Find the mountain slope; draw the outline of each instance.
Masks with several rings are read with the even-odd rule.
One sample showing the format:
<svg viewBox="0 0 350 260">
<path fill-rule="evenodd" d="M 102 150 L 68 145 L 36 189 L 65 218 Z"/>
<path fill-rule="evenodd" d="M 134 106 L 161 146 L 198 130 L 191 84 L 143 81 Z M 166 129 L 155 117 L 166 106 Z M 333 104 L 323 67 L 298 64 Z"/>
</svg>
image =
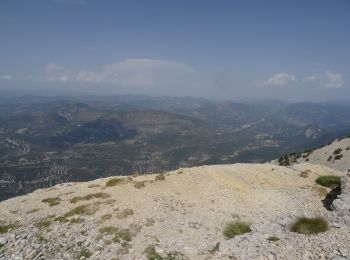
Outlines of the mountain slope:
<svg viewBox="0 0 350 260">
<path fill-rule="evenodd" d="M 50 189 L 38 190 L 29 194 L 0 202 L 0 216 L 2 230 L 7 229 L 0 237 L 1 248 L 0 259 L 36 259 L 40 258 L 61 259 L 85 258 L 98 259 L 284 259 L 300 259 L 307 256 L 313 259 L 328 259 L 342 255 L 349 256 L 348 247 L 350 240 L 350 227 L 335 223 L 331 217 L 333 213 L 326 210 L 321 201 L 329 190 L 314 183 L 317 176 L 328 175 L 342 176 L 344 173 L 322 166 L 305 163 L 287 167 L 278 166 L 270 164 L 240 164 L 186 168 L 160 175 L 153 174 L 130 177 L 114 177 L 83 183 L 70 183 L 58 185 Z M 324 233 L 310 237 L 291 232 L 290 225 L 300 216 L 323 216 L 331 222 L 330 229 Z M 223 231 L 228 222 L 239 219 L 251 223 L 251 232 L 231 239 L 225 239 Z M 279 241 L 271 242 L 269 237 L 278 237 Z"/>
<path fill-rule="evenodd" d="M 294 153 L 284 156 L 279 159 L 279 163 L 282 165 L 300 163 L 304 162 L 308 162 L 313 164 L 317 164 L 324 165 L 328 167 L 342 171 L 347 171 L 350 167 L 350 137 L 346 138 L 340 138 L 327 145 L 315 150 L 311 150 L 301 153 Z M 273 163 L 277 163 L 276 159 Z"/>
</svg>

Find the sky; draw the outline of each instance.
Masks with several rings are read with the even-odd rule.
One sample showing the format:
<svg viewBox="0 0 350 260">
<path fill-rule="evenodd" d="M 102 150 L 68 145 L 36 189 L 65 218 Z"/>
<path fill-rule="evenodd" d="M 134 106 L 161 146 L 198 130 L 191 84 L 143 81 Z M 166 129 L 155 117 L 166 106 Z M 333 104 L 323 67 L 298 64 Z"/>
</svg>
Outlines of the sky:
<svg viewBox="0 0 350 260">
<path fill-rule="evenodd" d="M 138 0 L 0 0 L 0 95 L 20 95 L 27 94 L 50 95 L 76 95 L 87 94 L 96 95 L 134 94 L 164 96 L 192 96 L 216 99 L 273 98 L 295 101 L 310 101 L 350 99 L 350 0 L 212 0 Z"/>
</svg>

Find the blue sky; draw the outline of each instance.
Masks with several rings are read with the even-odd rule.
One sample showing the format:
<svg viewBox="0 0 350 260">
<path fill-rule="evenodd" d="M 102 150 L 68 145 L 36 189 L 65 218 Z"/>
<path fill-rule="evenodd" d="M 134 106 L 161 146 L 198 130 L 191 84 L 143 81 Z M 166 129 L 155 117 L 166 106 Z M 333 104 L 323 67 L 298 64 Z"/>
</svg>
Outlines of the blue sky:
<svg viewBox="0 0 350 260">
<path fill-rule="evenodd" d="M 24 94 L 28 93 L 49 94 L 119 94 L 186 95 L 225 99 L 254 98 L 280 98 L 290 100 L 315 100 L 350 98 L 350 0 L 268 1 L 185 0 L 141 1 L 81 0 L 1 0 L 0 5 L 0 94 Z"/>
</svg>

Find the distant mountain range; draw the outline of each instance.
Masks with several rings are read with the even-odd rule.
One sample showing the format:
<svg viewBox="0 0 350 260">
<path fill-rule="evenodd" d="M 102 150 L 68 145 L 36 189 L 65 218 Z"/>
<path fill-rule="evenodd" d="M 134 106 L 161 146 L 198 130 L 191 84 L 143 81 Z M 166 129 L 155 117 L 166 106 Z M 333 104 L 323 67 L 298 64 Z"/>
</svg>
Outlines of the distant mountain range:
<svg viewBox="0 0 350 260">
<path fill-rule="evenodd" d="M 330 103 L 288 103 L 277 101 L 222 102 L 190 97 L 147 97 L 143 96 L 77 97 L 45 97 L 25 96 L 13 98 L 0 98 L 0 196 L 1 200 L 59 183 L 70 181 L 83 181 L 115 175 L 125 175 L 166 171 L 180 167 L 241 162 L 262 162 L 277 158 L 282 154 L 318 147 L 340 137 L 350 135 L 350 105 Z"/>
</svg>

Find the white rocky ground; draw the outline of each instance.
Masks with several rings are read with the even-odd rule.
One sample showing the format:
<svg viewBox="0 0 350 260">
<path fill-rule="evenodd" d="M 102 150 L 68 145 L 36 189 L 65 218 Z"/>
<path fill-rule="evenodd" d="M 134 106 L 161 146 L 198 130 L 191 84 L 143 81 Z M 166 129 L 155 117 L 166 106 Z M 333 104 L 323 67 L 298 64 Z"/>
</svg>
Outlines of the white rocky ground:
<svg viewBox="0 0 350 260">
<path fill-rule="evenodd" d="M 84 259 L 84 250 L 92 254 L 90 259 L 148 259 L 144 249 L 153 247 L 158 255 L 156 259 L 350 259 L 350 227 L 337 212 L 326 211 L 321 201 L 329 190 L 315 184 L 315 179 L 322 175 L 344 175 L 343 173 L 323 166 L 305 163 L 286 167 L 269 164 L 243 164 L 208 166 L 181 169 L 164 174 L 164 181 L 161 175 L 152 175 L 124 178 L 123 182 L 111 187 L 105 187 L 108 180 L 113 178 L 100 179 L 91 182 L 62 184 L 50 189 L 40 190 L 24 196 L 14 198 L 0 203 L 0 219 L 2 226 L 13 223 L 15 227 L 0 235 L 0 259 Z M 309 236 L 290 232 L 290 225 L 300 216 L 314 217 L 319 216 L 325 217 L 330 223 L 330 229 L 324 233 Z M 251 232 L 231 239 L 225 239 L 223 232 L 225 225 L 235 219 L 240 219 L 251 223 Z M 98 197 L 71 203 L 72 198 L 99 193 Z M 41 200 L 59 197 L 58 205 L 51 206 Z M 346 201 L 349 197 L 344 196 L 343 204 L 339 204 L 343 214 L 348 214 Z M 274 235 L 280 239 L 274 242 L 267 239 Z M 99 230 L 107 226 L 104 233 Z"/>
</svg>

